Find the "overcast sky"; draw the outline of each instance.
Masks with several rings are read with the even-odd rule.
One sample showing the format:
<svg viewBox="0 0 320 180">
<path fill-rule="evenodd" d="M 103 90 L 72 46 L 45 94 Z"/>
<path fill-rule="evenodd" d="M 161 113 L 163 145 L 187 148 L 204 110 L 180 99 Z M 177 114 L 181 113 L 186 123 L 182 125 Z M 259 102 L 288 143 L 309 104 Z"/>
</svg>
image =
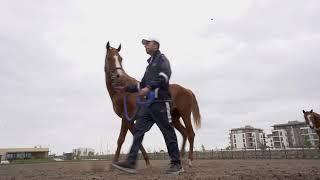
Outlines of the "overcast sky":
<svg viewBox="0 0 320 180">
<path fill-rule="evenodd" d="M 229 130 L 247 125 L 263 129 L 269 134 L 273 124 L 295 120 L 303 121 L 302 109 L 320 112 L 320 84 L 318 80 L 320 66 L 319 55 L 320 33 L 320 3 L 316 0 L 301 1 L 289 0 L 269 0 L 181 1 L 108 1 L 104 0 L 87 1 L 73 0 L 59 1 L 33 0 L 29 1 L 1 0 L 0 17 L 0 148 L 17 147 L 32 147 L 37 144 L 50 148 L 51 153 L 69 152 L 75 147 L 90 147 L 99 151 L 114 153 L 120 129 L 120 120 L 113 111 L 111 101 L 105 86 L 104 68 L 105 46 L 108 40 L 114 48 L 122 44 L 123 65 L 128 74 L 139 80 L 142 78 L 148 58 L 140 39 L 150 36 L 154 36 L 161 40 L 161 50 L 171 62 L 172 74 L 171 83 L 177 83 L 192 90 L 196 94 L 202 117 L 202 127 L 196 131 L 195 148 L 199 150 L 202 144 L 208 149 L 228 147 Z M 165 143 L 159 129 L 155 125 L 146 135 L 143 143 L 148 151 L 165 149 Z M 121 152 L 127 152 L 132 142 L 132 135 L 128 133 Z M 181 135 L 177 133 L 180 147 Z"/>
</svg>

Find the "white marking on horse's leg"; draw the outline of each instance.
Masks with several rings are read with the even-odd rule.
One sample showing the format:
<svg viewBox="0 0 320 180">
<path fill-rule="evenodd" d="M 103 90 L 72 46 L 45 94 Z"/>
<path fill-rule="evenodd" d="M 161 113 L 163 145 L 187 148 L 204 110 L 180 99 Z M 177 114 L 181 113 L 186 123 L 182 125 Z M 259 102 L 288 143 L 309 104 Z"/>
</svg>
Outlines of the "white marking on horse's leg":
<svg viewBox="0 0 320 180">
<path fill-rule="evenodd" d="M 119 59 L 117 55 L 115 55 L 114 58 L 115 58 L 115 62 L 116 68 L 122 68 L 120 64 Z M 120 75 L 122 75 L 122 70 L 121 69 L 117 69 L 117 73 Z"/>
<path fill-rule="evenodd" d="M 192 163 L 191 159 L 186 160 L 188 161 L 189 168 L 190 167 L 192 167 Z"/>
</svg>

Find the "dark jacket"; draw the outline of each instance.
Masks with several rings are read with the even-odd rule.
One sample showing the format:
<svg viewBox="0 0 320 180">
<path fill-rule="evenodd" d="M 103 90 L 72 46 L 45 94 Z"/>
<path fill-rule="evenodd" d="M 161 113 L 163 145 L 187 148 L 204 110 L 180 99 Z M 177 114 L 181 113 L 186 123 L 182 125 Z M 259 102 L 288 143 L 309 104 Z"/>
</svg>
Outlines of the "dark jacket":
<svg viewBox="0 0 320 180">
<path fill-rule="evenodd" d="M 171 76 L 171 71 L 170 64 L 167 58 L 159 50 L 155 52 L 153 56 L 148 59 L 148 65 L 141 81 L 136 85 L 131 85 L 127 86 L 126 91 L 129 92 L 136 92 L 143 88 L 147 86 L 153 91 L 155 92 L 155 96 L 157 100 L 170 100 L 171 96 L 169 90 L 169 80 Z"/>
</svg>

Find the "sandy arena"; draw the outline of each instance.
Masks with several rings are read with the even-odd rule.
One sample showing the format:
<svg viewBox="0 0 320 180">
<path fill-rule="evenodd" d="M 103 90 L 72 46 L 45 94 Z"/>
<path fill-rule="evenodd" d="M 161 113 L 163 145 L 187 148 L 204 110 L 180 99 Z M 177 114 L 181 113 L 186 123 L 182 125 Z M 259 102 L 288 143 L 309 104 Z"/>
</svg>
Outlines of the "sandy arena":
<svg viewBox="0 0 320 180">
<path fill-rule="evenodd" d="M 128 174 L 112 168 L 110 167 L 111 161 L 92 161 L 70 162 L 60 162 L 33 164 L 26 164 L 6 165 L 0 166 L 0 180 L 37 179 L 53 179 L 57 180 L 64 179 L 68 180 L 73 179 L 98 180 L 103 179 L 119 179 L 117 180 L 127 179 L 131 180 L 138 179 L 147 179 L 151 180 L 166 179 L 179 179 L 184 180 L 189 179 L 204 180 L 215 179 L 219 180 L 230 179 L 286 179 L 290 180 L 299 179 L 301 180 L 314 179 L 320 180 L 320 160 L 298 160 L 293 160 L 196 160 L 191 168 L 184 166 L 185 172 L 178 176 L 168 175 L 164 174 L 168 161 L 162 160 L 155 160 L 151 161 L 152 166 L 148 168 L 145 165 L 144 161 L 139 161 L 138 169 L 138 173 L 134 175 Z"/>
</svg>

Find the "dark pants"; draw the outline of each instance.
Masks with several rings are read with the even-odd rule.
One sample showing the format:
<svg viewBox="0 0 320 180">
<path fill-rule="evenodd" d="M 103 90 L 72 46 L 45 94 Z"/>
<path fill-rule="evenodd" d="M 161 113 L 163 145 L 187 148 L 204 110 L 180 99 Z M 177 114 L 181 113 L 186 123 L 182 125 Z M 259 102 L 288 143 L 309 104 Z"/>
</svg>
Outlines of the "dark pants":
<svg viewBox="0 0 320 180">
<path fill-rule="evenodd" d="M 171 159 L 171 164 L 181 164 L 179 155 L 179 151 L 177 142 L 177 138 L 174 129 L 169 122 L 169 118 L 171 118 L 170 111 L 168 110 L 169 104 L 165 102 L 157 102 L 145 108 L 141 118 L 138 119 L 134 127 L 134 136 L 133 143 L 130 150 L 127 160 L 132 164 L 136 164 L 136 161 L 138 154 L 139 149 L 142 143 L 143 138 L 145 133 L 150 130 L 154 123 L 159 127 L 164 137 L 169 155 Z"/>
</svg>

